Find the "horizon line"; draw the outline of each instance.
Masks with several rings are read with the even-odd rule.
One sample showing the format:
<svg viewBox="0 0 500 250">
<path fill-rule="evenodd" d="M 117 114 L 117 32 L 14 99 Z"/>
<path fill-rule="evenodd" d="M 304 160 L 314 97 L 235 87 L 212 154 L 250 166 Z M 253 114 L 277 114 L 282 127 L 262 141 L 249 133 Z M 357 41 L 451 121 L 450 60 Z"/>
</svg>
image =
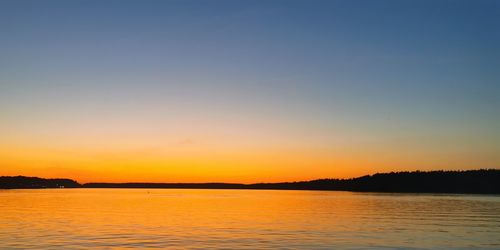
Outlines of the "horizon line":
<svg viewBox="0 0 500 250">
<path fill-rule="evenodd" d="M 4 175 L 0 176 L 0 178 L 7 177 L 15 177 L 36 178 L 50 180 L 70 180 L 75 182 L 80 185 L 93 184 L 223 184 L 244 185 L 267 184 L 277 184 L 294 183 L 309 182 L 321 180 L 339 180 L 337 181 L 351 180 L 378 175 L 391 174 L 414 173 L 422 173 L 445 172 L 459 172 L 482 171 L 500 171 L 500 168 L 478 168 L 480 169 L 454 170 L 446 170 L 442 169 L 438 170 L 423 170 L 401 171 L 382 172 L 378 172 L 371 174 L 367 174 L 355 177 L 347 178 L 338 178 L 332 177 L 320 178 L 304 180 L 286 181 L 274 182 L 256 182 L 248 183 L 226 182 L 216 182 L 218 181 L 210 182 L 149 182 L 141 181 L 133 182 L 135 181 L 127 182 L 89 182 L 81 183 L 72 178 L 61 177 L 51 178 L 47 178 L 35 176 L 18 175 L 14 175 L 8 176 Z"/>
</svg>

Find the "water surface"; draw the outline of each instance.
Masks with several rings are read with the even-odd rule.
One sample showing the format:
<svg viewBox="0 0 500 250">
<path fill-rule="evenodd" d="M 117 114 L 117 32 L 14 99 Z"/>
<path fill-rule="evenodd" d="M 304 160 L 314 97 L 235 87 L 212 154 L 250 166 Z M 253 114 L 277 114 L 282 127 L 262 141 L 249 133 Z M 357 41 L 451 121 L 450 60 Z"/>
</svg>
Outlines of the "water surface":
<svg viewBox="0 0 500 250">
<path fill-rule="evenodd" d="M 203 249 L 209 248 L 228 249 L 370 249 L 500 249 L 500 196 L 356 193 L 329 191 L 218 190 L 145 189 L 47 189 L 43 190 L 0 190 L 0 248 L 45 248 L 85 249 L 91 247 L 100 248 L 180 248 Z"/>
</svg>

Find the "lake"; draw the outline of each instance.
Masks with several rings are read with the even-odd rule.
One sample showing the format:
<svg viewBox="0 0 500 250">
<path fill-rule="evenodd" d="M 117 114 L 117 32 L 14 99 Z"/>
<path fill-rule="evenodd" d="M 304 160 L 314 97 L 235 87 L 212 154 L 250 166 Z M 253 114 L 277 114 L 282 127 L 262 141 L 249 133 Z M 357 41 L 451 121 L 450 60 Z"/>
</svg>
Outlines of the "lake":
<svg viewBox="0 0 500 250">
<path fill-rule="evenodd" d="M 28 248 L 47 249 L 127 248 L 220 249 L 429 249 L 500 249 L 500 196 L 417 194 L 361 193 L 330 191 L 223 190 L 179 189 L 41 189 L 37 190 L 0 190 L 0 249 Z"/>
</svg>

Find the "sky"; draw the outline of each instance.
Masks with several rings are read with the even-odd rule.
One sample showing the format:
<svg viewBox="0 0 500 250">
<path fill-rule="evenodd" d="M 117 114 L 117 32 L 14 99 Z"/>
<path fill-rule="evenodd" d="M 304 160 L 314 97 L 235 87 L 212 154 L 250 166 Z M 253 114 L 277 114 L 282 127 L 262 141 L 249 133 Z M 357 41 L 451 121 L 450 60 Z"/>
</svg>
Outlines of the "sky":
<svg viewBox="0 0 500 250">
<path fill-rule="evenodd" d="M 19 175 L 72 178 L 81 182 L 107 181 L 194 182 L 258 182 L 306 180 L 320 178 L 349 178 L 378 172 L 422 170 L 500 168 L 500 1 L 447 1 L 367 0 L 341 1 L 245 0 L 121 1 L 116 0 L 54 1 L 0 0 L 0 175 Z"/>
</svg>

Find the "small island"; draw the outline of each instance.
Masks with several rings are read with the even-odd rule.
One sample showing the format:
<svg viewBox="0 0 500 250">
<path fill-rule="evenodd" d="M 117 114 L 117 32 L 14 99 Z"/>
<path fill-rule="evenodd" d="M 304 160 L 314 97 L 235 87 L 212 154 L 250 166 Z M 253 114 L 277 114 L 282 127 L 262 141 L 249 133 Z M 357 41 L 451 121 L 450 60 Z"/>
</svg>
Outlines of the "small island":
<svg viewBox="0 0 500 250">
<path fill-rule="evenodd" d="M 254 189 L 289 190 L 321 190 L 367 192 L 423 193 L 452 193 L 475 194 L 500 194 L 500 169 L 481 169 L 479 170 L 453 171 L 423 171 L 380 173 L 349 179 L 322 179 L 307 181 L 272 183 L 238 184 L 240 183 L 136 183 L 90 183 L 82 184 L 70 179 L 46 179 L 35 177 L 16 176 L 12 177 L 6 176 L 0 177 L 0 189 L 26 189 L 49 188 L 169 188 L 192 189 Z"/>
</svg>

